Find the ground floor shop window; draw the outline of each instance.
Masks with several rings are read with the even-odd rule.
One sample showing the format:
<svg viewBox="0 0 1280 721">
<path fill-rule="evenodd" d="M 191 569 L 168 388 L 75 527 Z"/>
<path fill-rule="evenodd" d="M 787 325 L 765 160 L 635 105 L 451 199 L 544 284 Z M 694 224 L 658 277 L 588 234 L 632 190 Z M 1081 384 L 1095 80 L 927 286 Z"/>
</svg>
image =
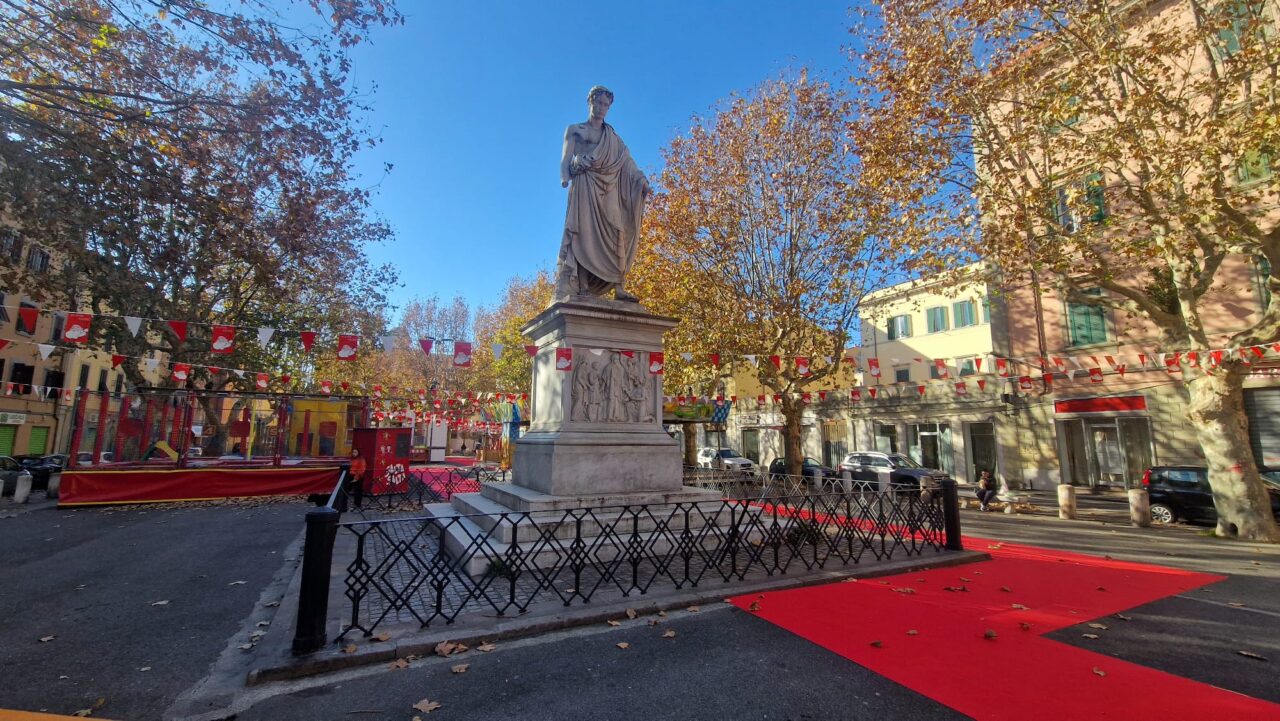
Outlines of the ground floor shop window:
<svg viewBox="0 0 1280 721">
<path fill-rule="evenodd" d="M 822 422 L 822 453 L 824 465 L 833 468 L 841 462 L 849 450 L 848 439 L 848 422 L 841 420 L 831 420 Z"/>
<path fill-rule="evenodd" d="M 877 424 L 875 434 L 875 450 L 885 453 L 897 453 L 899 449 L 897 429 L 895 425 L 885 424 Z"/>
<path fill-rule="evenodd" d="M 997 467 L 996 442 L 994 424 L 990 422 L 976 422 L 968 424 L 968 444 L 970 456 L 969 482 L 976 482 L 981 471 L 990 471 L 995 478 Z"/>
<path fill-rule="evenodd" d="M 1280 388 L 1259 388 L 1244 390 L 1245 407 L 1251 444 L 1255 456 L 1255 460 L 1259 465 L 1270 468 L 1280 468 Z"/>
<path fill-rule="evenodd" d="M 1064 482 L 1084 486 L 1130 487 L 1140 482 L 1143 473 L 1152 463 L 1152 447 L 1149 419 L 1142 417 L 1135 418 L 1075 419 L 1058 421 L 1059 450 Z"/>
<path fill-rule="evenodd" d="M 908 455 L 926 468 L 941 470 L 951 474 L 954 470 L 951 455 L 951 430 L 949 425 L 934 423 L 908 424 Z"/>
<path fill-rule="evenodd" d="M 760 464 L 759 440 L 759 429 L 753 428 L 743 429 L 741 434 L 742 442 L 741 454 L 758 465 Z"/>
</svg>

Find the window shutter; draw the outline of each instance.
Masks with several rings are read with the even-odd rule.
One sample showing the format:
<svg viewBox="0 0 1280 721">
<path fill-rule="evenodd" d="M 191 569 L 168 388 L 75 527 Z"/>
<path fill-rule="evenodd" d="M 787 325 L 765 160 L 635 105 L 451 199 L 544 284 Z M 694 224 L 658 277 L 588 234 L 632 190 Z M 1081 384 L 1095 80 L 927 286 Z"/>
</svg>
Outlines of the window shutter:
<svg viewBox="0 0 1280 721">
<path fill-rule="evenodd" d="M 1086 199 L 1092 210 L 1090 217 L 1091 222 L 1102 222 L 1107 216 L 1105 201 L 1105 185 L 1102 173 L 1096 172 L 1089 175 L 1086 179 Z"/>
</svg>

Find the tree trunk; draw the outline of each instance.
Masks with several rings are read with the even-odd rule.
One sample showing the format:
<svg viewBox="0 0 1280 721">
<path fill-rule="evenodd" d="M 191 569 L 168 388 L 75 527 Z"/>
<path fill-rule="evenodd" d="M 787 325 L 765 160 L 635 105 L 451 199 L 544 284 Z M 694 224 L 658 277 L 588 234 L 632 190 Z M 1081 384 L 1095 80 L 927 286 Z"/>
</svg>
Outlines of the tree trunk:
<svg viewBox="0 0 1280 721">
<path fill-rule="evenodd" d="M 783 426 L 782 433 L 783 437 L 784 457 L 786 461 L 786 474 L 797 477 L 802 476 L 803 461 L 802 432 L 801 419 L 803 408 L 799 402 L 791 398 L 789 394 L 784 394 L 782 400 Z"/>
<path fill-rule="evenodd" d="M 1217 535 L 1257 541 L 1280 542 L 1280 530 L 1272 514 L 1269 496 L 1259 474 L 1252 452 L 1243 405 L 1242 387 L 1245 373 L 1238 362 L 1231 362 L 1211 372 L 1189 380 L 1190 406 L 1189 417 L 1195 429 L 1206 458 L 1214 502 L 1218 512 Z"/>
<path fill-rule="evenodd" d="M 689 423 L 684 425 L 683 440 L 683 465 L 688 466 L 695 466 L 697 463 L 697 430 L 695 424 Z"/>
</svg>

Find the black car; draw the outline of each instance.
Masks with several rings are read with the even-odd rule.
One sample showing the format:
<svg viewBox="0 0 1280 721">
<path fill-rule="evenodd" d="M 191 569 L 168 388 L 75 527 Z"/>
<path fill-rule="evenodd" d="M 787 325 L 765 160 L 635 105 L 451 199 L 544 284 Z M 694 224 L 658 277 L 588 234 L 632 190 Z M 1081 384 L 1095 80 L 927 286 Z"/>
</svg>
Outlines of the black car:
<svg viewBox="0 0 1280 721">
<path fill-rule="evenodd" d="M 1143 487 L 1148 490 L 1152 520 L 1158 524 L 1167 524 L 1180 520 L 1216 523 L 1217 513 L 1208 479 L 1207 468 L 1192 466 L 1157 466 L 1147 469 L 1142 478 Z M 1280 484 L 1274 472 L 1263 471 L 1262 480 L 1268 487 L 1273 512 L 1280 521 Z"/>
<path fill-rule="evenodd" d="M 831 478 L 837 475 L 834 469 L 823 465 L 814 459 L 805 456 L 802 465 L 802 476 L 807 479 L 813 479 L 820 472 L 823 478 Z M 769 473 L 771 477 L 787 475 L 786 459 L 782 457 L 777 457 L 769 464 Z"/>
<path fill-rule="evenodd" d="M 878 488 L 881 475 L 887 472 L 889 488 L 893 490 L 918 490 L 937 488 L 940 481 L 949 477 L 944 471 L 926 468 L 904 454 L 863 451 L 848 454 L 839 466 L 842 477 L 846 472 L 856 482 L 863 486 L 874 490 Z"/>
<path fill-rule="evenodd" d="M 53 455 L 24 455 L 14 457 L 19 463 L 32 477 L 32 490 L 46 490 L 51 474 L 62 470 L 66 455 L 55 454 Z"/>
</svg>

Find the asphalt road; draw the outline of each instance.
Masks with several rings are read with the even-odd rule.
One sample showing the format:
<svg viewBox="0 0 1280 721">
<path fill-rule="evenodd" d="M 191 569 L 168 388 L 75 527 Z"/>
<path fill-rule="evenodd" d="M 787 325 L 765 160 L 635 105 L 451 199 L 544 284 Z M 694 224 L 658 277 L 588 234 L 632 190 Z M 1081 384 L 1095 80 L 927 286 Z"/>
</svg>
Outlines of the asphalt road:
<svg viewBox="0 0 1280 721">
<path fill-rule="evenodd" d="M 157 719 L 182 691 L 198 681 L 260 603 L 262 592 L 285 563 L 286 548 L 301 534 L 304 503 L 186 507 L 164 506 L 67 510 L 46 507 L 0 518 L 0 674 L 0 708 L 68 714 L 105 700 L 94 716 L 134 721 Z M 0 517 L 14 510 L 9 503 Z"/>
</svg>

